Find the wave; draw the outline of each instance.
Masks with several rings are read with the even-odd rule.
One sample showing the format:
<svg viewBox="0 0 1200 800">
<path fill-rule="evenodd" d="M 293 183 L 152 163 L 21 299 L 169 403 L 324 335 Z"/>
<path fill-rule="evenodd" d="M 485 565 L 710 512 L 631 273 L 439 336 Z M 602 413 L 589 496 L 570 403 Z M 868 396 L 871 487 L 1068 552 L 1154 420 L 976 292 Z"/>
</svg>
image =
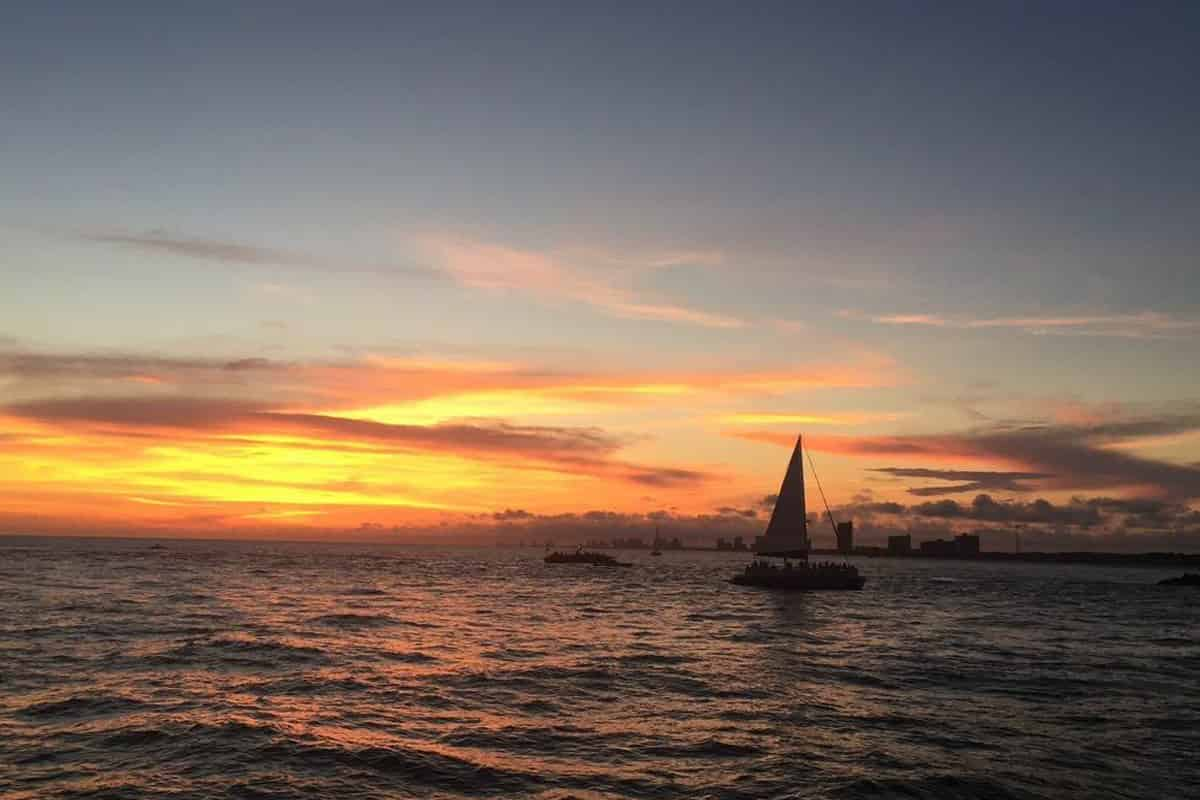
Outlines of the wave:
<svg viewBox="0 0 1200 800">
<path fill-rule="evenodd" d="M 490 687 L 501 686 L 508 689 L 518 688 L 526 684 L 539 694 L 552 684 L 561 682 L 570 684 L 576 687 L 597 688 L 609 688 L 617 682 L 620 674 L 604 667 L 592 666 L 575 667 L 549 666 L 539 666 L 525 669 L 497 672 L 492 671 L 459 673 L 457 680 L 463 684 Z"/>
<path fill-rule="evenodd" d="M 363 694 L 371 691 L 376 687 L 371 683 L 346 675 L 329 675 L 311 671 L 297 676 L 290 676 L 282 679 L 250 682 L 233 687 L 236 691 L 248 693 L 258 696 L 275 696 L 279 695 L 305 697 L 335 693 Z"/>
<path fill-rule="evenodd" d="M 536 699 L 516 704 L 516 708 L 524 713 L 536 716 L 548 716 L 560 713 L 561 709 L 560 705 L 544 699 Z"/>
<path fill-rule="evenodd" d="M 66 717 L 76 718 L 86 716 L 91 717 L 126 713 L 143 708 L 146 704 L 142 701 L 121 695 L 75 695 L 61 699 L 36 702 L 21 709 L 17 712 L 24 716 L 37 718 Z"/>
<path fill-rule="evenodd" d="M 488 651 L 481 654 L 483 658 L 505 661 L 523 661 L 533 659 L 539 659 L 548 655 L 544 651 L 532 650 L 511 647 L 502 649 Z"/>
<path fill-rule="evenodd" d="M 399 652 L 401 651 L 383 651 L 376 654 L 378 658 L 406 663 L 431 663 L 439 661 L 437 657 L 429 655 L 425 653 L 417 651 Z"/>
<path fill-rule="evenodd" d="M 412 619 L 394 618 L 393 621 L 395 625 L 406 627 L 426 629 L 435 629 L 443 627 L 436 623 Z"/>
<path fill-rule="evenodd" d="M 642 753 L 670 759 L 703 758 L 732 758 L 756 756 L 762 754 L 761 748 L 755 746 L 738 744 L 717 739 L 711 738 L 696 743 L 688 744 L 667 744 L 655 745 L 639 748 Z"/>
<path fill-rule="evenodd" d="M 820 795 L 809 795 L 836 798 L 867 798 L 911 800 L 1032 800 L 1035 796 L 1023 791 L 1018 793 L 995 780 L 977 776 L 944 774 L 911 779 L 893 778 L 861 778 L 850 781 Z"/>
<path fill-rule="evenodd" d="M 387 615 L 365 614 L 347 612 L 322 615 L 310 620 L 312 624 L 336 627 L 342 629 L 369 628 L 376 628 L 394 625 L 398 622 Z"/>
<path fill-rule="evenodd" d="M 449 746 L 487 751 L 498 750 L 520 753 L 534 753 L 553 752 L 563 756 L 568 756 L 601 743 L 611 746 L 630 741 L 632 737 L 628 734 L 601 733 L 590 729 L 559 726 L 543 727 L 508 727 L 493 729 L 476 729 L 458 730 L 442 735 L 438 741 Z"/>
<path fill-rule="evenodd" d="M 392 778 L 404 780 L 407 785 L 456 792 L 471 796 L 486 786 L 489 793 L 510 794 L 524 792 L 541 783 L 538 773 L 518 771 L 479 763 L 461 757 L 422 749 L 378 746 L 354 748 L 294 741 L 275 741 L 256 750 L 253 757 L 275 764 L 290 765 L 299 772 L 311 771 L 324 772 L 332 768 L 344 767 L 383 773 Z"/>
<path fill-rule="evenodd" d="M 164 597 L 165 601 L 171 603 L 206 603 L 214 599 L 213 596 L 201 593 L 184 591 L 169 594 Z"/>
<path fill-rule="evenodd" d="M 105 736 L 102 740 L 102 745 L 107 748 L 139 748 L 152 744 L 156 744 L 170 737 L 166 730 L 155 728 L 127 728 Z"/>
<path fill-rule="evenodd" d="M 180 666 L 203 665 L 214 661 L 236 666 L 276 666 L 283 664 L 310 663 L 324 661 L 327 657 L 324 651 L 319 648 L 275 639 L 246 639 L 219 636 L 214 638 L 192 641 L 146 658 L 148 662 L 161 666 Z"/>
<path fill-rule="evenodd" d="M 645 665 L 676 665 L 695 662 L 696 658 L 684 655 L 672 655 L 657 653 L 641 653 L 621 656 L 617 659 L 621 664 L 634 666 Z"/>
</svg>

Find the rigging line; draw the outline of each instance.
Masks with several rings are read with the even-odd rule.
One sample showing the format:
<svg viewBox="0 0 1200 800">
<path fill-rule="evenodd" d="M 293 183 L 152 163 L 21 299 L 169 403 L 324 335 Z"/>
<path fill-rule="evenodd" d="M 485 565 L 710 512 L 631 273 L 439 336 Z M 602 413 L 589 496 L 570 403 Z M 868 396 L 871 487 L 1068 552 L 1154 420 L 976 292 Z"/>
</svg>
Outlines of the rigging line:
<svg viewBox="0 0 1200 800">
<path fill-rule="evenodd" d="M 836 537 L 837 533 L 837 526 L 825 496 L 814 464 L 810 452 L 806 450 L 805 454 L 807 457 L 821 496 Z"/>
</svg>

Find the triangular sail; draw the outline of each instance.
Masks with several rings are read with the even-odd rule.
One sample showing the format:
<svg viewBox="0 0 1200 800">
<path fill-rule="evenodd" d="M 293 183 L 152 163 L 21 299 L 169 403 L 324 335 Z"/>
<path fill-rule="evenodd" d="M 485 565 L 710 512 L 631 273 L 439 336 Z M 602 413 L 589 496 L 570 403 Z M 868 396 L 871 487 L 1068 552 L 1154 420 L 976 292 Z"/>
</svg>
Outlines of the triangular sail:
<svg viewBox="0 0 1200 800">
<path fill-rule="evenodd" d="M 756 552 L 762 555 L 772 555 L 794 557 L 806 557 L 809 548 L 802 448 L 802 437 L 798 436 L 779 494 L 764 536 L 760 537 L 756 543 Z"/>
</svg>

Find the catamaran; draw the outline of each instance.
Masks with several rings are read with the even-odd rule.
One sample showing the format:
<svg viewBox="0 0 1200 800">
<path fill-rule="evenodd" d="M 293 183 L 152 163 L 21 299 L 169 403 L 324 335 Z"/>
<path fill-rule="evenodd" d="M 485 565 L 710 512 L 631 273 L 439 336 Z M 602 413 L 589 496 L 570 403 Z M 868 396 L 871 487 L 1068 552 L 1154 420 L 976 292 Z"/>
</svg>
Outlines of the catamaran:
<svg viewBox="0 0 1200 800">
<path fill-rule="evenodd" d="M 802 435 L 798 437 L 765 534 L 755 540 L 756 559 L 730 581 L 735 584 L 770 588 L 800 590 L 861 589 L 866 581 L 850 563 L 827 562 L 818 564 L 809 564 L 811 545 L 808 533 L 804 475 L 804 452 L 802 446 Z M 836 538 L 837 525 L 823 493 L 810 456 L 810 464 Z M 782 566 L 768 560 L 773 558 L 783 559 Z"/>
</svg>

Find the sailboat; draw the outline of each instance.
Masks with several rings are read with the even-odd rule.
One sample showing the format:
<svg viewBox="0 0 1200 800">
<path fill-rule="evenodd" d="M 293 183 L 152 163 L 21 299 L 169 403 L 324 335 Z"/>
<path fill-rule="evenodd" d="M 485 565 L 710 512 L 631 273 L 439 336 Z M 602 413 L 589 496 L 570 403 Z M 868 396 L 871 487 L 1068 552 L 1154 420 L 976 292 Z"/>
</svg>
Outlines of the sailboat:
<svg viewBox="0 0 1200 800">
<path fill-rule="evenodd" d="M 807 524 L 802 436 L 798 436 L 765 534 L 757 538 L 755 544 L 756 559 L 730 581 L 735 584 L 770 588 L 800 590 L 861 589 L 866 581 L 852 564 L 831 562 L 810 565 L 808 559 L 811 548 Z M 837 524 L 825 499 L 814 466 L 813 473 L 836 537 Z M 783 558 L 782 566 L 766 559 Z"/>
<path fill-rule="evenodd" d="M 651 556 L 662 556 L 661 541 L 657 524 L 655 527 L 655 534 Z"/>
</svg>

